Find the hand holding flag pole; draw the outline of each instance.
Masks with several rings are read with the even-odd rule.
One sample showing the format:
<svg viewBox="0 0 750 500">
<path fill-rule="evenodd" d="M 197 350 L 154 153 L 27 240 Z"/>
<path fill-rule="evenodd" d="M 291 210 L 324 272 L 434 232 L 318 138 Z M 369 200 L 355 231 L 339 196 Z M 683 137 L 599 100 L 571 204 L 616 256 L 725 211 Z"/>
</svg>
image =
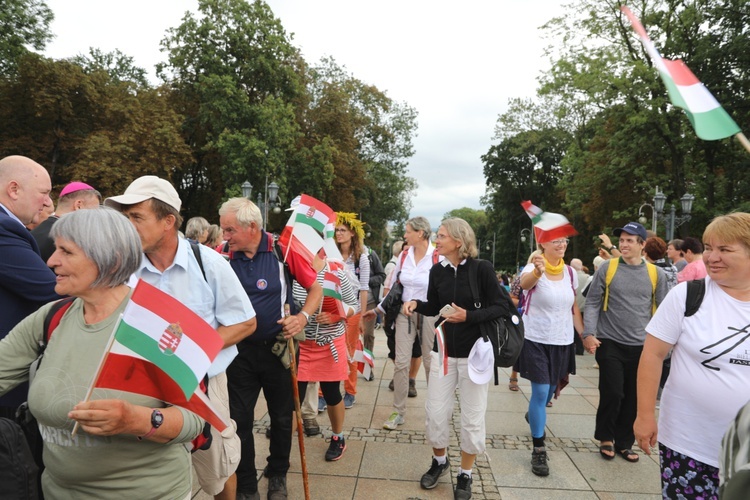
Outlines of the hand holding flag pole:
<svg viewBox="0 0 750 500">
<path fill-rule="evenodd" d="M 300 401 L 297 373 L 296 356 L 293 336 L 287 339 L 288 345 L 288 354 L 290 357 L 290 370 L 297 426 L 297 430 L 300 453 L 304 491 L 306 500 L 310 500 L 309 482 L 306 461 L 303 426 Z M 290 316 L 290 308 L 289 304 L 284 304 L 284 312 L 285 316 Z"/>
</svg>

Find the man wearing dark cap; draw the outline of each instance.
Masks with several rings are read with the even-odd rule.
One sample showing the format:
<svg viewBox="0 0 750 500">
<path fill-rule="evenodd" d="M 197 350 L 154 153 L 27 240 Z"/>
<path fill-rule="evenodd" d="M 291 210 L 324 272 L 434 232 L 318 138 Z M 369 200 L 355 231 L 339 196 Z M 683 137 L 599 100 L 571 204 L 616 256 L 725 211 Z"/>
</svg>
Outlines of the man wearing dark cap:
<svg viewBox="0 0 750 500">
<path fill-rule="evenodd" d="M 640 456 L 631 450 L 635 440 L 633 430 L 637 407 L 636 396 L 637 369 L 646 334 L 645 328 L 656 308 L 668 291 L 666 276 L 662 270 L 643 260 L 642 254 L 647 236 L 645 228 L 637 222 L 630 222 L 623 227 L 614 230 L 614 235 L 619 237 L 619 250 L 622 256 L 605 261 L 594 274 L 585 303 L 584 347 L 590 352 L 595 354 L 599 369 L 599 387 L 600 401 L 597 409 L 595 439 L 600 440 L 600 453 L 607 461 L 619 455 L 629 462 L 637 462 Z"/>
<path fill-rule="evenodd" d="M 57 210 L 48 218 L 33 229 L 31 233 L 39 246 L 41 257 L 46 262 L 55 250 L 54 242 L 49 235 L 51 229 L 55 222 L 62 216 L 68 213 L 81 209 L 97 208 L 101 202 L 101 194 L 91 186 L 85 183 L 76 181 L 68 184 L 62 189 L 58 202 Z"/>
<path fill-rule="evenodd" d="M 131 183 L 123 195 L 106 198 L 105 205 L 119 210 L 129 218 L 141 238 L 144 257 L 136 276 L 178 299 L 215 328 L 224 341 L 224 348 L 209 369 L 208 395 L 219 413 L 229 420 L 229 404 L 225 369 L 237 353 L 236 343 L 253 333 L 256 327 L 255 312 L 240 282 L 227 261 L 218 253 L 202 244 L 193 246 L 177 233 L 183 220 L 180 214 L 181 200 L 172 184 L 155 176 L 142 176 Z M 236 433 L 235 422 L 220 433 L 212 427 L 212 442 L 208 450 L 199 450 L 191 455 L 198 480 L 204 492 L 218 499 L 235 499 L 236 479 L 234 473 L 240 461 L 240 440 Z"/>
</svg>

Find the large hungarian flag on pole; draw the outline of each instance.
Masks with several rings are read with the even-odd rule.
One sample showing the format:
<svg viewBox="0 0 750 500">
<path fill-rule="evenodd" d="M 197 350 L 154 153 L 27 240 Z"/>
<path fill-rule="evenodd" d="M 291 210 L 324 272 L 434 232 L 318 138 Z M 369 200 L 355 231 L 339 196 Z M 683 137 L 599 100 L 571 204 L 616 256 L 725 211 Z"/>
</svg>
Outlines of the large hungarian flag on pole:
<svg viewBox="0 0 750 500">
<path fill-rule="evenodd" d="M 647 34 L 639 20 L 624 4 L 621 9 L 631 22 L 633 27 L 654 64 L 666 86 L 670 99 L 674 106 L 684 109 L 698 137 L 704 140 L 714 140 L 723 139 L 742 132 L 739 127 L 714 97 L 685 64 L 682 60 L 671 60 L 662 58 Z"/>
<path fill-rule="evenodd" d="M 110 348 L 104 357 L 92 387 L 112 389 L 145 395 L 194 412 L 221 431 L 230 424 L 219 416 L 199 387 L 209 367 L 225 343 L 214 328 L 176 299 L 147 283 L 139 280 L 115 330 Z"/>
<path fill-rule="evenodd" d="M 534 205 L 528 200 L 521 202 L 521 204 L 527 214 L 531 218 L 536 239 L 540 243 L 545 243 L 560 238 L 577 235 L 578 233 L 569 221 L 563 215 L 544 211 L 540 208 Z"/>
</svg>

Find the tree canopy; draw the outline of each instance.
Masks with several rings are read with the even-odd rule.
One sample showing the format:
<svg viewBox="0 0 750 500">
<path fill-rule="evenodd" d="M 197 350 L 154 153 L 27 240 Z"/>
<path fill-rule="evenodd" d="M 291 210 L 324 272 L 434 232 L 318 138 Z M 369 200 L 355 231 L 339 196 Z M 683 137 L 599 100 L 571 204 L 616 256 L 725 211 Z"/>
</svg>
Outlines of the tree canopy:
<svg viewBox="0 0 750 500">
<path fill-rule="evenodd" d="M 488 190 L 484 200 L 492 223 L 509 239 L 518 239 L 518 228 L 511 228 L 508 220 L 525 218 L 519 205 L 512 205 L 527 197 L 545 210 L 564 213 L 583 236 L 574 239 L 568 256 L 593 257 L 596 247 L 591 243 L 598 234 L 638 218 L 638 208 L 652 200 L 657 186 L 675 203 L 686 191 L 696 196 L 690 228 L 697 233 L 715 215 L 735 209 L 750 193 L 747 153 L 731 140 L 707 142 L 697 138 L 683 110 L 673 107 L 655 68 L 620 9 L 620 1 L 579 0 L 561 17 L 550 20 L 543 28 L 554 43 L 550 45 L 551 69 L 541 76 L 535 102 L 511 101 L 508 112 L 498 118 L 496 139 L 500 141 L 483 156 Z M 747 36 L 750 4 L 739 0 L 643 0 L 630 7 L 642 21 L 664 58 L 683 59 L 741 126 L 749 122 L 748 82 L 750 40 Z M 547 119 L 536 119 L 541 109 Z"/>
</svg>

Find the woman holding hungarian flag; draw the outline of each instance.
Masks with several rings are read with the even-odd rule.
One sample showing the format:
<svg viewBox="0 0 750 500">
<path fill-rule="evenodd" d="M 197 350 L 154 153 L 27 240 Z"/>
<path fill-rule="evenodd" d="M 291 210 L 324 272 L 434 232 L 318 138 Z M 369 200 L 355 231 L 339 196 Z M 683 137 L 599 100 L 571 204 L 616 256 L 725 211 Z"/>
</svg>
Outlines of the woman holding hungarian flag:
<svg viewBox="0 0 750 500">
<path fill-rule="evenodd" d="M 111 208 L 74 211 L 60 219 L 50 231 L 57 247 L 48 262 L 57 276 L 56 293 L 74 297 L 55 329 L 29 390 L 29 407 L 38 421 L 43 440 L 43 457 L 45 468 L 42 478 L 43 495 L 46 499 L 65 498 L 89 499 L 110 498 L 189 498 L 191 491 L 190 441 L 203 430 L 203 420 L 189 411 L 176 407 L 168 407 L 161 401 L 145 396 L 108 389 L 94 389 L 92 400 L 83 403 L 116 324 L 132 294 L 126 283 L 139 266 L 142 256 L 140 238 L 129 220 Z M 45 330 L 45 319 L 54 304 L 48 304 L 22 321 L 0 343 L 0 394 L 29 379 L 29 367 L 37 359 Z M 74 424 L 81 426 L 79 432 L 73 436 Z"/>
<path fill-rule="evenodd" d="M 341 457 L 346 448 L 343 432 L 345 409 L 340 390 L 341 381 L 347 380 L 349 367 L 347 357 L 346 328 L 346 320 L 356 312 L 358 307 L 358 286 L 344 269 L 343 264 L 331 261 L 326 267 L 318 272 L 317 279 L 325 292 L 320 312 L 311 316 L 305 330 L 305 340 L 299 343 L 299 359 L 297 375 L 300 399 L 304 400 L 308 382 L 320 382 L 320 387 L 326 402 L 332 433 L 330 444 L 325 456 L 326 461 L 336 461 Z M 293 287 L 294 302 L 304 303 L 308 292 L 295 281 Z M 314 265 L 320 261 L 316 259 Z"/>
</svg>

